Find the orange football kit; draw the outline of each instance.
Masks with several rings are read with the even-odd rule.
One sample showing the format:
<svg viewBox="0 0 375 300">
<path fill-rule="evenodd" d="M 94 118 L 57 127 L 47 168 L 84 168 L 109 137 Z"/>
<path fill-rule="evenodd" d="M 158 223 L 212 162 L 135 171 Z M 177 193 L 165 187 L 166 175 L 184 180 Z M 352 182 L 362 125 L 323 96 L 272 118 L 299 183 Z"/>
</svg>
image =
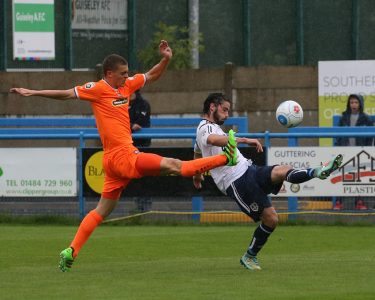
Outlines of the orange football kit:
<svg viewBox="0 0 375 300">
<path fill-rule="evenodd" d="M 131 94 L 144 86 L 146 79 L 145 74 L 137 74 L 132 77 L 127 78 L 124 86 L 118 89 L 114 89 L 103 79 L 97 82 L 91 82 L 74 88 L 75 92 L 78 99 L 90 101 L 96 119 L 96 123 L 103 146 L 104 151 L 103 164 L 105 175 L 104 185 L 102 193 L 102 198 L 109 199 L 118 200 L 123 189 L 127 186 L 131 179 L 138 178 L 145 176 L 156 176 L 160 174 L 160 165 L 162 157 L 156 154 L 139 152 L 137 148 L 133 146 L 128 108 Z M 180 175 L 190 177 L 199 171 L 211 169 L 214 167 L 225 165 L 226 161 L 224 154 L 216 157 L 210 157 L 192 161 L 183 161 Z"/>
<path fill-rule="evenodd" d="M 162 157 L 156 154 L 139 152 L 137 148 L 133 146 L 128 110 L 130 95 L 144 86 L 146 79 L 145 74 L 136 74 L 135 76 L 127 78 L 124 85 L 118 89 L 114 89 L 103 79 L 97 82 L 91 82 L 84 85 L 75 87 L 75 93 L 78 99 L 90 101 L 96 119 L 96 123 L 104 149 L 103 166 L 105 173 L 104 185 L 101 198 L 115 201 L 119 199 L 122 191 L 133 178 L 139 178 L 143 176 L 156 176 L 160 174 Z M 103 217 L 94 208 L 85 217 L 82 221 L 70 246 L 73 250 L 72 255 L 75 258 L 94 230 L 103 221 Z M 191 177 L 196 174 L 202 173 L 213 168 L 227 164 L 227 159 L 225 155 L 217 155 L 215 156 L 202 158 L 190 161 L 182 161 L 180 172 L 182 176 Z"/>
</svg>

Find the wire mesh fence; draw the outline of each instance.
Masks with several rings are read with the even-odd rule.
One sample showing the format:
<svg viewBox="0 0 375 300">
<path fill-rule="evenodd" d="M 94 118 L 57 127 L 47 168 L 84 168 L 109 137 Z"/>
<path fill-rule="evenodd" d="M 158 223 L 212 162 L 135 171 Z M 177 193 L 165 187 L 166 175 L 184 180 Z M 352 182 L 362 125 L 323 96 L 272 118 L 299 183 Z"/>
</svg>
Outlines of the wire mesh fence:
<svg viewBox="0 0 375 300">
<path fill-rule="evenodd" d="M 173 197 L 128 197 L 120 200 L 116 208 L 107 220 L 108 223 L 121 222 L 133 224 L 225 224 L 241 223 L 245 224 L 254 222 L 248 216 L 241 212 L 236 203 L 227 197 L 208 197 L 204 201 L 204 211 L 193 211 L 191 199 L 184 197 L 177 198 Z M 288 212 L 288 198 L 274 198 L 272 202 L 278 213 L 280 223 L 291 222 L 336 223 L 350 224 L 355 223 L 375 223 L 375 198 L 371 197 L 364 198 L 366 209 L 357 209 L 350 199 L 343 200 L 348 202 L 342 210 L 335 210 L 332 198 L 302 198 L 298 200 L 298 212 Z M 79 219 L 79 206 L 78 199 L 72 197 L 70 198 L 0 198 L 0 215 L 16 217 L 33 216 L 67 216 L 75 219 Z M 85 208 L 87 212 L 96 207 L 98 199 L 90 198 L 85 201 Z"/>
<path fill-rule="evenodd" d="M 239 66 L 248 65 L 316 65 L 319 60 L 373 59 L 374 47 L 372 30 L 374 21 L 375 2 L 370 0 L 334 0 L 330 1 L 318 0 L 313 1 L 267 0 L 262 1 L 250 0 L 238 1 L 206 0 L 199 3 L 199 30 L 202 34 L 205 51 L 200 54 L 200 67 L 204 68 L 221 66 L 229 61 Z M 16 49 L 21 49 L 26 40 L 17 35 L 17 22 L 27 22 L 30 18 L 17 17 L 17 5 L 24 5 L 26 1 L 10 0 L 0 1 L 0 10 L 2 17 L 0 24 L 0 69 L 54 69 L 58 70 L 71 69 L 93 69 L 108 54 L 117 53 L 131 59 L 131 68 L 136 69 L 140 66 L 137 56 L 139 51 L 147 45 L 157 30 L 156 24 L 160 21 L 168 25 L 187 27 L 189 23 L 189 14 L 187 1 L 160 0 L 156 2 L 146 0 L 136 1 L 136 5 L 131 5 L 135 0 L 126 1 L 118 0 L 97 2 L 68 0 L 62 1 L 45 1 L 53 6 L 52 20 L 48 21 L 53 25 L 52 35 L 55 54 L 53 58 L 46 60 L 35 57 L 17 58 Z M 29 5 L 40 5 L 40 1 L 29 1 Z M 46 41 L 40 40 L 37 44 L 42 45 Z M 31 20 L 25 27 L 32 25 Z M 19 12 L 28 14 L 28 10 Z"/>
</svg>

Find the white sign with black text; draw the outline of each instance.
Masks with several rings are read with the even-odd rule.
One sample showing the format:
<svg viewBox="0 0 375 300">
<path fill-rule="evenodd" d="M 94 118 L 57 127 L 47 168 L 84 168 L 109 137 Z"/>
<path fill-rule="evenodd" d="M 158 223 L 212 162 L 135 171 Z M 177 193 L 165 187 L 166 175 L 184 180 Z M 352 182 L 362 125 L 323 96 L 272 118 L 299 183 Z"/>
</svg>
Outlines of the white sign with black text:
<svg viewBox="0 0 375 300">
<path fill-rule="evenodd" d="M 73 197 L 77 195 L 77 157 L 75 148 L 0 148 L 0 196 L 7 197 Z"/>
<path fill-rule="evenodd" d="M 314 168 L 325 162 L 329 161 L 339 154 L 343 154 L 343 161 L 342 166 L 331 175 L 328 179 L 322 180 L 315 178 L 309 181 L 299 184 L 292 184 L 285 181 L 282 188 L 277 196 L 375 196 L 375 147 L 275 147 L 270 147 L 268 150 L 268 165 L 289 165 L 295 168 Z"/>
<path fill-rule="evenodd" d="M 13 14 L 12 18 L 13 30 L 13 60 L 33 60 L 37 61 L 42 60 L 55 60 L 55 11 L 54 0 L 12 0 L 12 10 Z"/>
<path fill-rule="evenodd" d="M 121 0 L 76 0 L 72 8 L 72 14 L 73 18 L 72 23 L 72 29 L 91 30 L 127 30 L 127 1 Z"/>
</svg>

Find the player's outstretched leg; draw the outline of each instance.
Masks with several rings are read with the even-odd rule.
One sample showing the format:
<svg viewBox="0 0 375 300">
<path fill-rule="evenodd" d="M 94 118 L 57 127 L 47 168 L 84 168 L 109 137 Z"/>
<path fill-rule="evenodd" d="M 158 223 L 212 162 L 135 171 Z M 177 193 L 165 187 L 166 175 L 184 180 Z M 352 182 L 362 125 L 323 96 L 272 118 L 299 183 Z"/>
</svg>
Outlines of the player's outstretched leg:
<svg viewBox="0 0 375 300">
<path fill-rule="evenodd" d="M 237 144 L 235 136 L 235 132 L 231 129 L 228 134 L 228 142 L 226 146 L 224 148 L 224 153 L 226 156 L 228 161 L 227 165 L 229 166 L 233 166 L 237 164 L 238 155 L 237 152 Z"/>
<path fill-rule="evenodd" d="M 197 174 L 203 173 L 209 170 L 226 165 L 233 166 L 237 164 L 238 157 L 237 144 L 234 131 L 230 130 L 229 132 L 227 145 L 223 148 L 224 152 L 222 154 L 200 158 L 187 161 L 181 161 L 177 159 L 168 158 L 149 153 L 139 153 L 136 163 L 136 169 L 144 176 L 149 176 L 168 175 L 172 174 L 176 175 L 180 175 L 184 177 L 191 177 Z"/>
<path fill-rule="evenodd" d="M 250 270 L 252 270 L 256 271 L 261 270 L 261 267 L 260 267 L 256 256 L 253 256 L 249 254 L 247 252 L 241 257 L 240 262 L 244 267 Z"/>
<path fill-rule="evenodd" d="M 323 165 L 314 169 L 314 176 L 323 180 L 329 177 L 329 175 L 339 168 L 342 164 L 343 156 L 340 154 L 335 157 L 335 158 Z"/>
<path fill-rule="evenodd" d="M 344 157 L 340 154 L 325 164 L 315 168 L 301 169 L 290 169 L 286 171 L 285 180 L 291 183 L 302 183 L 310 180 L 314 178 L 319 178 L 323 180 L 326 179 L 335 171 L 341 166 L 343 158 Z M 284 176 L 285 166 L 276 166 L 272 171 L 275 176 L 280 178 Z"/>
<path fill-rule="evenodd" d="M 72 247 L 71 247 L 64 249 L 60 254 L 59 269 L 63 272 L 65 272 L 70 271 L 70 267 L 71 268 L 74 261 L 73 254 L 74 251 Z"/>
</svg>

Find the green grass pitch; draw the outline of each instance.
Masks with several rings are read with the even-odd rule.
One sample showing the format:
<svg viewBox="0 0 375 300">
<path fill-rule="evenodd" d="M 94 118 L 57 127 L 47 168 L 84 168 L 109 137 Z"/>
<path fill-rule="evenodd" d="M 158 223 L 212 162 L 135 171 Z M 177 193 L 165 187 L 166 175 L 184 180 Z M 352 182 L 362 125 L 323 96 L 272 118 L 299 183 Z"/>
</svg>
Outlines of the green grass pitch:
<svg viewBox="0 0 375 300">
<path fill-rule="evenodd" d="M 259 256 L 263 271 L 255 272 L 244 269 L 238 262 L 248 244 L 255 226 L 100 226 L 82 250 L 70 273 L 62 273 L 57 269 L 59 252 L 68 245 L 76 230 L 76 226 L 64 226 L 0 225 L 1 254 L 0 259 L 0 299 L 179 299 L 323 299 L 375 299 L 375 227 L 341 226 L 279 226 Z"/>
</svg>

